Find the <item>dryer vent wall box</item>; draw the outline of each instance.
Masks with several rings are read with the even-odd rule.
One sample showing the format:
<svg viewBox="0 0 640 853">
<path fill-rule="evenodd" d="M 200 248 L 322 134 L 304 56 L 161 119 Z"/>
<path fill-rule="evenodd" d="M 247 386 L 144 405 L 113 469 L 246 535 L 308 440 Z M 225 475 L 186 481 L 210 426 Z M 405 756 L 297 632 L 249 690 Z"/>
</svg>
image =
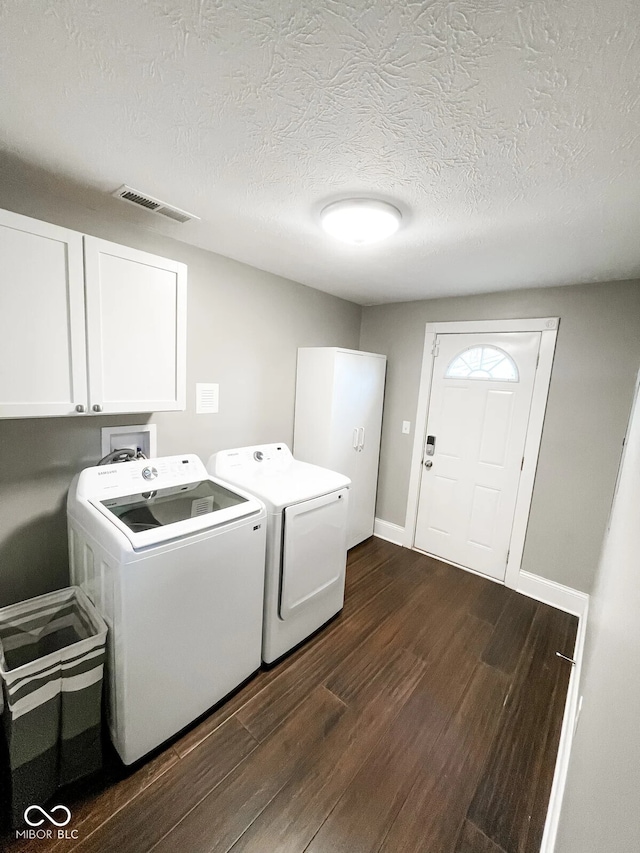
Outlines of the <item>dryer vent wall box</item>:
<svg viewBox="0 0 640 853">
<path fill-rule="evenodd" d="M 125 449 L 140 450 L 148 458 L 157 457 L 157 433 L 155 424 L 138 425 L 111 427 L 104 427 L 101 431 L 101 458 L 116 450 Z"/>
<path fill-rule="evenodd" d="M 68 517 L 71 580 L 85 591 L 107 624 L 107 717 L 112 740 L 124 764 L 131 764 L 167 740 L 211 708 L 260 667 L 265 564 L 266 510 L 258 499 L 209 476 L 199 457 L 190 454 L 88 468 L 75 477 L 68 495 Z"/>
</svg>

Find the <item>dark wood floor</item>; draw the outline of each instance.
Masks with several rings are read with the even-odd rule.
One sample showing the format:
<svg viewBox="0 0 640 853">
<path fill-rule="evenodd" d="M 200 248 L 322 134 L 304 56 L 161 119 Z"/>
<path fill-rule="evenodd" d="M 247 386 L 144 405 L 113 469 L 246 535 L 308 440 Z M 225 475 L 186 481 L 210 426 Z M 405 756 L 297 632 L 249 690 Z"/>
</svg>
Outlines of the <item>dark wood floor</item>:
<svg viewBox="0 0 640 853">
<path fill-rule="evenodd" d="M 78 840 L 7 842 L 9 851 L 76 851 L 84 853 L 196 853 L 232 851 L 236 853 L 410 853 L 510 853 L 539 850 L 551 786 L 570 668 L 555 652 L 572 656 L 578 620 L 478 577 L 377 539 L 370 539 L 350 553 L 345 610 L 324 630 L 279 665 L 259 674 L 216 711 L 143 765 L 127 770 L 112 758 L 101 778 L 57 796 L 74 814 L 68 829 L 78 831 Z"/>
</svg>

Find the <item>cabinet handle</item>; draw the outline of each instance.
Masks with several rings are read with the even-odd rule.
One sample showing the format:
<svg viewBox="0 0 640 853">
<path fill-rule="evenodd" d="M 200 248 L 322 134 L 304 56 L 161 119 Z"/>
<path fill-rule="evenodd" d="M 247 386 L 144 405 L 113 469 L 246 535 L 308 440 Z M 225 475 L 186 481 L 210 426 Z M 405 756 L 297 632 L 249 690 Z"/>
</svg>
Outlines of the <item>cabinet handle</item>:
<svg viewBox="0 0 640 853">
<path fill-rule="evenodd" d="M 96 413 L 102 412 L 102 406 L 98 404 L 94 404 L 92 407 L 93 412 L 97 412 Z"/>
<path fill-rule="evenodd" d="M 358 436 L 359 432 L 358 428 L 354 428 L 353 433 L 353 449 L 357 451 L 359 450 L 359 445 Z"/>
<path fill-rule="evenodd" d="M 361 452 L 363 450 L 365 441 L 365 428 L 361 427 L 359 431 L 361 432 L 361 436 L 359 442 L 358 450 Z"/>
<path fill-rule="evenodd" d="M 75 408 L 75 411 L 79 413 L 84 413 L 85 411 L 85 406 L 81 404 L 77 404 Z"/>
</svg>

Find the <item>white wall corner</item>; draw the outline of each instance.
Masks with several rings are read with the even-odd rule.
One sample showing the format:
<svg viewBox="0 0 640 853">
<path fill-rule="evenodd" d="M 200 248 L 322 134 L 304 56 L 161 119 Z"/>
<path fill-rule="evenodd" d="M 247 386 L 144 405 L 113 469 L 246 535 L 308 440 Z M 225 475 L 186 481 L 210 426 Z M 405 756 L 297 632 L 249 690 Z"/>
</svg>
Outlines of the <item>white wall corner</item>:
<svg viewBox="0 0 640 853">
<path fill-rule="evenodd" d="M 385 521 L 381 519 L 375 518 L 374 525 L 374 536 L 401 546 L 404 544 L 405 532 L 405 528 L 401 526 Z"/>
<path fill-rule="evenodd" d="M 577 725 L 582 665 L 584 653 L 588 613 L 589 597 L 583 593 L 575 593 L 585 599 L 583 612 L 579 616 L 579 621 L 573 657 L 575 662 L 572 671 L 568 687 L 562 726 L 555 767 L 554 775 L 540 853 L 554 853 L 562 803 L 567 779 L 572 744 Z"/>
<path fill-rule="evenodd" d="M 561 733 L 555 767 L 554 776 L 541 848 L 541 853 L 553 853 L 555 845 L 561 807 L 567 777 L 571 748 L 576 725 L 580 685 L 580 678 L 584 648 L 589 600 L 589 596 L 585 593 L 522 570 L 517 585 L 517 592 L 577 616 L 579 621 L 573 656 L 575 663 L 573 667 L 568 687 Z"/>
</svg>

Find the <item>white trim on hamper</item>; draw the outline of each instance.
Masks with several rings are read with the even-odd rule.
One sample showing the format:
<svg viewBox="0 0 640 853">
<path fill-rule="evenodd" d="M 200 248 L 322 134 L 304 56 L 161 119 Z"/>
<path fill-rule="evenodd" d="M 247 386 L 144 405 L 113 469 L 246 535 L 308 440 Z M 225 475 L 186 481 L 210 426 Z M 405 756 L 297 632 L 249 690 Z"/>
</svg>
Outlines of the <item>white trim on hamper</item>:
<svg viewBox="0 0 640 853">
<path fill-rule="evenodd" d="M 100 681 L 103 677 L 103 665 L 101 664 L 93 669 L 75 676 L 67 678 L 63 677 L 57 679 L 53 679 L 46 684 L 10 705 L 4 711 L 10 713 L 11 719 L 14 720 L 31 711 L 63 692 L 76 692 Z"/>
<path fill-rule="evenodd" d="M 92 685 L 102 680 L 103 676 L 103 665 L 101 664 L 93 669 L 75 676 L 62 678 L 61 692 L 76 692 Z"/>
<path fill-rule="evenodd" d="M 38 689 L 28 694 L 23 698 L 10 705 L 5 709 L 5 713 L 9 713 L 12 720 L 15 720 L 39 706 L 59 695 L 60 691 L 60 678 L 53 679 Z"/>
</svg>

